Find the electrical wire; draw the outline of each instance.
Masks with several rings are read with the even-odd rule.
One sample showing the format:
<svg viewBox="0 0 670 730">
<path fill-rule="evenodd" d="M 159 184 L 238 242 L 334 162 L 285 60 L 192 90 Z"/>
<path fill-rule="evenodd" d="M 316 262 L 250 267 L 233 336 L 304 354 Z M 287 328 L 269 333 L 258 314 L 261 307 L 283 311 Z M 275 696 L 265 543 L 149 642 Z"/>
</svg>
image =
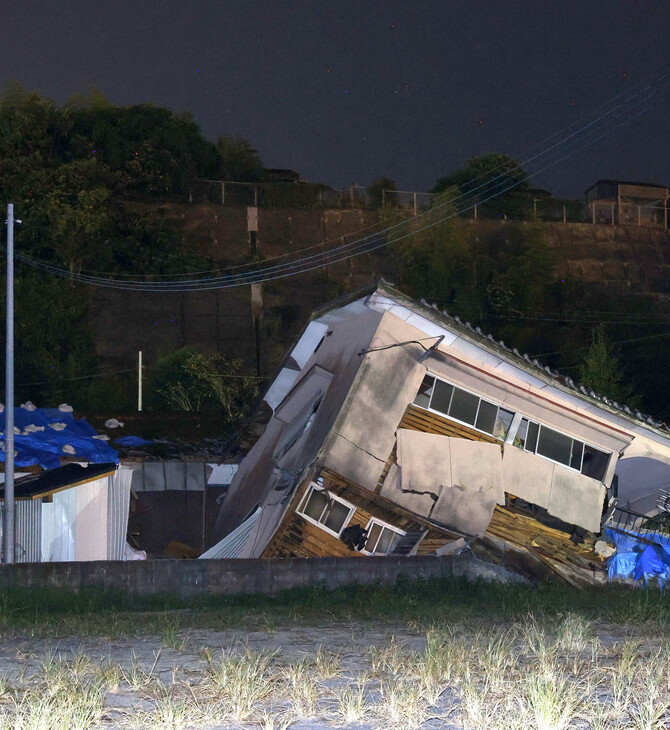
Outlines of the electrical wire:
<svg viewBox="0 0 670 730">
<path fill-rule="evenodd" d="M 76 274 L 70 271 L 63 270 L 61 267 L 52 267 L 47 264 L 42 264 L 40 268 L 49 267 L 53 273 L 58 273 L 62 275 L 67 272 L 67 277 L 87 283 L 94 283 L 104 286 L 115 288 L 119 288 L 118 284 L 122 284 L 124 288 L 140 288 L 144 291 L 162 289 L 167 289 L 174 290 L 176 286 L 182 286 L 187 283 L 196 285 L 200 288 L 206 287 L 212 279 L 203 279 L 187 282 L 137 282 L 103 279 L 82 274 Z M 217 277 L 215 280 L 217 289 L 223 281 L 233 280 L 242 284 L 249 283 L 255 275 L 265 273 L 271 271 L 274 273 L 283 269 L 290 268 L 294 268 L 305 263 L 309 260 L 322 259 L 325 265 L 328 257 L 353 246 L 358 246 L 362 249 L 366 248 L 371 248 L 370 243 L 375 243 L 375 240 L 370 241 L 370 236 L 360 241 L 355 241 L 345 245 L 317 255 L 309 257 L 277 267 L 273 267 L 257 272 L 251 272 L 233 277 Z M 501 193 L 516 186 L 516 182 L 501 190 L 494 190 L 492 194 L 485 200 L 491 199 Z M 387 235 L 392 230 L 399 226 L 391 226 L 378 233 L 377 235 Z M 550 165 L 555 163 L 561 160 L 555 160 L 540 170 L 534 171 L 532 175 L 537 174 Z M 437 224 L 458 213 L 452 213 L 451 215 L 437 221 L 433 225 Z M 431 215 L 435 211 L 435 207 L 428 211 Z M 622 123 L 630 122 L 630 118 L 627 118 Z M 424 229 L 414 230 L 413 229 L 412 234 Z M 596 139 L 590 139 L 589 144 L 593 143 Z M 452 203 L 454 201 L 447 201 L 443 205 Z M 640 102 L 636 102 L 635 106 L 639 105 Z M 476 202 L 480 203 L 483 201 L 479 200 Z M 642 103 L 646 102 L 645 98 Z M 113 286 L 112 282 L 117 285 Z"/>
<path fill-rule="evenodd" d="M 192 280 L 181 280 L 165 282 L 140 282 L 123 279 L 109 279 L 74 272 L 19 254 L 16 258 L 33 267 L 66 278 L 83 283 L 127 291 L 193 291 L 241 286 L 256 282 L 267 281 L 303 273 L 367 253 L 433 227 L 477 205 L 492 199 L 518 185 L 519 181 L 510 181 L 512 175 L 508 172 L 499 176 L 499 181 L 491 189 L 491 181 L 482 184 L 492 192 L 488 197 L 474 201 L 476 194 L 474 190 L 437 205 L 413 219 L 386 228 L 372 235 L 314 255 L 276 266 L 235 275 Z M 660 90 L 653 87 L 668 77 L 666 73 L 644 88 L 641 93 L 634 95 L 580 128 L 563 140 L 530 159 L 537 160 L 548 154 L 550 161 L 528 174 L 529 179 L 603 137 L 647 111 L 647 106 L 631 116 L 636 108 L 647 103 Z M 441 208 L 454 205 L 454 200 L 460 200 L 461 205 L 459 209 L 423 226 L 410 225 L 419 218 L 427 218 Z M 606 117 L 608 122 L 622 120 L 599 134 L 597 129 L 584 130 L 602 122 Z M 411 227 L 409 233 L 391 239 L 388 234 L 401 226 Z M 586 143 L 574 148 L 574 143 L 582 142 L 585 137 Z M 617 114 L 612 113 L 620 107 L 624 107 Z"/>
</svg>

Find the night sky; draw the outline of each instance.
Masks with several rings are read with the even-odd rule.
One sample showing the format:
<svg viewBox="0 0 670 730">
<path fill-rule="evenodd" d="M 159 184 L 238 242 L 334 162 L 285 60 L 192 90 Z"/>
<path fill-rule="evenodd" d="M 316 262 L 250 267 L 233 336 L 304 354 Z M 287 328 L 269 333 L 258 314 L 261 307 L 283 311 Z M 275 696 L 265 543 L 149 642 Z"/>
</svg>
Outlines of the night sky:
<svg viewBox="0 0 670 730">
<path fill-rule="evenodd" d="M 388 175 L 404 190 L 425 190 L 473 155 L 496 151 L 516 156 L 670 61 L 670 2 L 664 0 L 365 0 L 85 0 L 1 0 L 0 84 L 15 80 L 60 102 L 95 85 L 116 105 L 149 102 L 192 113 L 206 136 L 214 140 L 221 133 L 249 138 L 266 166 L 295 168 L 306 179 L 340 187 Z M 535 179 L 535 184 L 561 196 L 577 197 L 598 178 L 611 177 L 670 185 L 670 94 L 666 91 L 643 117 Z"/>
</svg>

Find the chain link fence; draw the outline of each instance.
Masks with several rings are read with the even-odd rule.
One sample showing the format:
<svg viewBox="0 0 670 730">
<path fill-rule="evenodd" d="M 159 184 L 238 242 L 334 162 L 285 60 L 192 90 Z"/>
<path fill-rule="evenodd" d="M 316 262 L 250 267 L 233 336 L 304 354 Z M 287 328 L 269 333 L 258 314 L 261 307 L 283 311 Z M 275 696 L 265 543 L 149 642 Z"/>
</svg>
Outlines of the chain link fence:
<svg viewBox="0 0 670 730">
<path fill-rule="evenodd" d="M 288 208 L 311 209 L 331 208 L 372 210 L 384 208 L 403 210 L 416 215 L 428 210 L 437 196 L 433 193 L 368 187 L 355 184 L 347 188 L 336 190 L 326 185 L 301 181 L 291 182 L 251 182 L 208 180 L 200 180 L 191 188 L 189 203 L 216 203 L 228 206 L 253 206 L 261 208 Z M 594 202 L 572 199 L 557 199 L 546 195 L 535 197 L 532 192 L 509 194 L 483 202 L 459 205 L 455 200 L 455 208 L 461 208 L 458 214 L 463 218 L 486 220 L 506 220 L 639 226 L 668 228 L 668 212 L 662 205 L 650 205 L 601 201 Z"/>
</svg>

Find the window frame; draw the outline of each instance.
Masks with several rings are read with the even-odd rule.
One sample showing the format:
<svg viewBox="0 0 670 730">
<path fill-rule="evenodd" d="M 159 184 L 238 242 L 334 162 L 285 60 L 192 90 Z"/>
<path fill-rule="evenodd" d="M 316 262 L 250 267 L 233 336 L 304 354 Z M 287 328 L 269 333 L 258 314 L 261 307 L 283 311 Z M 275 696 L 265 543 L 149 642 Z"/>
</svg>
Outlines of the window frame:
<svg viewBox="0 0 670 730">
<path fill-rule="evenodd" d="M 376 547 L 382 534 L 384 528 L 391 530 L 401 536 L 405 536 L 407 533 L 401 529 L 382 520 L 375 517 L 371 517 L 366 526 L 365 531 L 368 532 L 373 524 L 376 524 L 382 527 L 382 530 L 375 546 Z M 375 553 L 374 551 L 370 551 L 366 549 L 358 551 L 367 555 L 376 555 L 387 556 L 391 553 Z M 367 540 L 366 545 L 367 547 Z"/>
<path fill-rule="evenodd" d="M 552 463 L 557 464 L 572 471 L 588 478 L 603 482 L 611 461 L 612 452 L 573 436 L 560 430 L 542 423 L 522 414 L 520 418 L 509 443 L 514 446 L 514 440 L 524 419 L 529 424 L 535 424 L 538 428 L 538 432 L 534 450 L 526 449 L 526 442 L 521 446 L 515 446 L 523 451 L 546 460 Z M 571 440 L 571 461 L 575 442 L 582 445 L 582 450 L 579 469 L 575 468 L 571 464 L 556 460 L 537 451 L 542 431 L 544 428 L 555 432 Z M 603 474 L 603 479 L 596 478 L 583 473 L 585 451 L 586 453 L 586 446 L 605 455 L 607 459 Z M 526 439 L 528 434 L 528 427 L 526 433 Z"/>
<path fill-rule="evenodd" d="M 417 390 L 417 392 L 412 403 L 414 406 L 448 419 L 454 422 L 471 428 L 479 433 L 485 434 L 495 439 L 501 443 L 505 443 L 511 430 L 517 412 L 506 407 L 475 392 L 447 380 L 427 370 L 425 377 L 429 376 L 450 386 L 454 389 L 460 390 L 479 399 L 475 415 L 474 424 L 468 423 L 442 411 L 430 407 L 434 391 L 434 387 L 430 397 L 428 406 L 422 406 L 413 402 L 419 394 Z M 482 401 L 488 404 L 495 406 L 498 410 L 502 409 L 512 415 L 505 438 L 500 438 L 496 436 L 492 432 L 485 431 L 475 425 L 479 416 Z M 449 402 L 449 407 L 451 407 L 454 393 L 452 392 Z M 494 431 L 495 429 L 495 424 L 498 418 L 497 412 L 494 422 Z"/>
<path fill-rule="evenodd" d="M 346 500 L 324 488 L 324 486 L 312 481 L 309 486 L 299 505 L 296 509 L 296 513 L 300 515 L 302 518 L 333 536 L 339 538 L 342 532 L 347 526 L 356 510 L 356 506 Z M 349 511 L 338 533 L 328 527 L 322 522 L 316 520 L 303 512 L 303 508 L 306 506 L 314 491 L 324 492 L 330 500 L 338 502 L 348 508 Z M 327 506 L 320 516 L 319 520 L 323 519 L 325 514 L 327 518 Z"/>
</svg>

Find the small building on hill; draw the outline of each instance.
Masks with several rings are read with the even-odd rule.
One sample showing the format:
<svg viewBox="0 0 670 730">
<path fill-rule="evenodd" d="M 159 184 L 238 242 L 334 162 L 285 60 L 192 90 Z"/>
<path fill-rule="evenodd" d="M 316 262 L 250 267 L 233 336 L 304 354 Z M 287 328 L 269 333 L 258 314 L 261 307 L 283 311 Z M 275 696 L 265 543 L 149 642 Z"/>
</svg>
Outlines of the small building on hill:
<svg viewBox="0 0 670 730">
<path fill-rule="evenodd" d="M 595 542 L 620 499 L 625 505 L 656 489 L 664 478 L 670 483 L 670 434 L 663 424 L 594 393 L 439 309 L 412 300 L 384 283 L 370 292 L 330 304 L 309 323 L 264 397 L 273 414 L 262 435 L 242 463 L 223 502 L 215 532 L 221 540 L 201 557 L 294 557 L 441 554 L 468 546 L 480 558 L 503 562 L 529 577 L 553 575 L 577 586 L 605 578 L 603 559 L 594 551 Z"/>
<path fill-rule="evenodd" d="M 599 180 L 584 193 L 590 208 L 592 223 L 599 224 L 645 226 L 667 228 L 667 215 L 668 187 L 653 184 L 606 180 Z"/>
</svg>

